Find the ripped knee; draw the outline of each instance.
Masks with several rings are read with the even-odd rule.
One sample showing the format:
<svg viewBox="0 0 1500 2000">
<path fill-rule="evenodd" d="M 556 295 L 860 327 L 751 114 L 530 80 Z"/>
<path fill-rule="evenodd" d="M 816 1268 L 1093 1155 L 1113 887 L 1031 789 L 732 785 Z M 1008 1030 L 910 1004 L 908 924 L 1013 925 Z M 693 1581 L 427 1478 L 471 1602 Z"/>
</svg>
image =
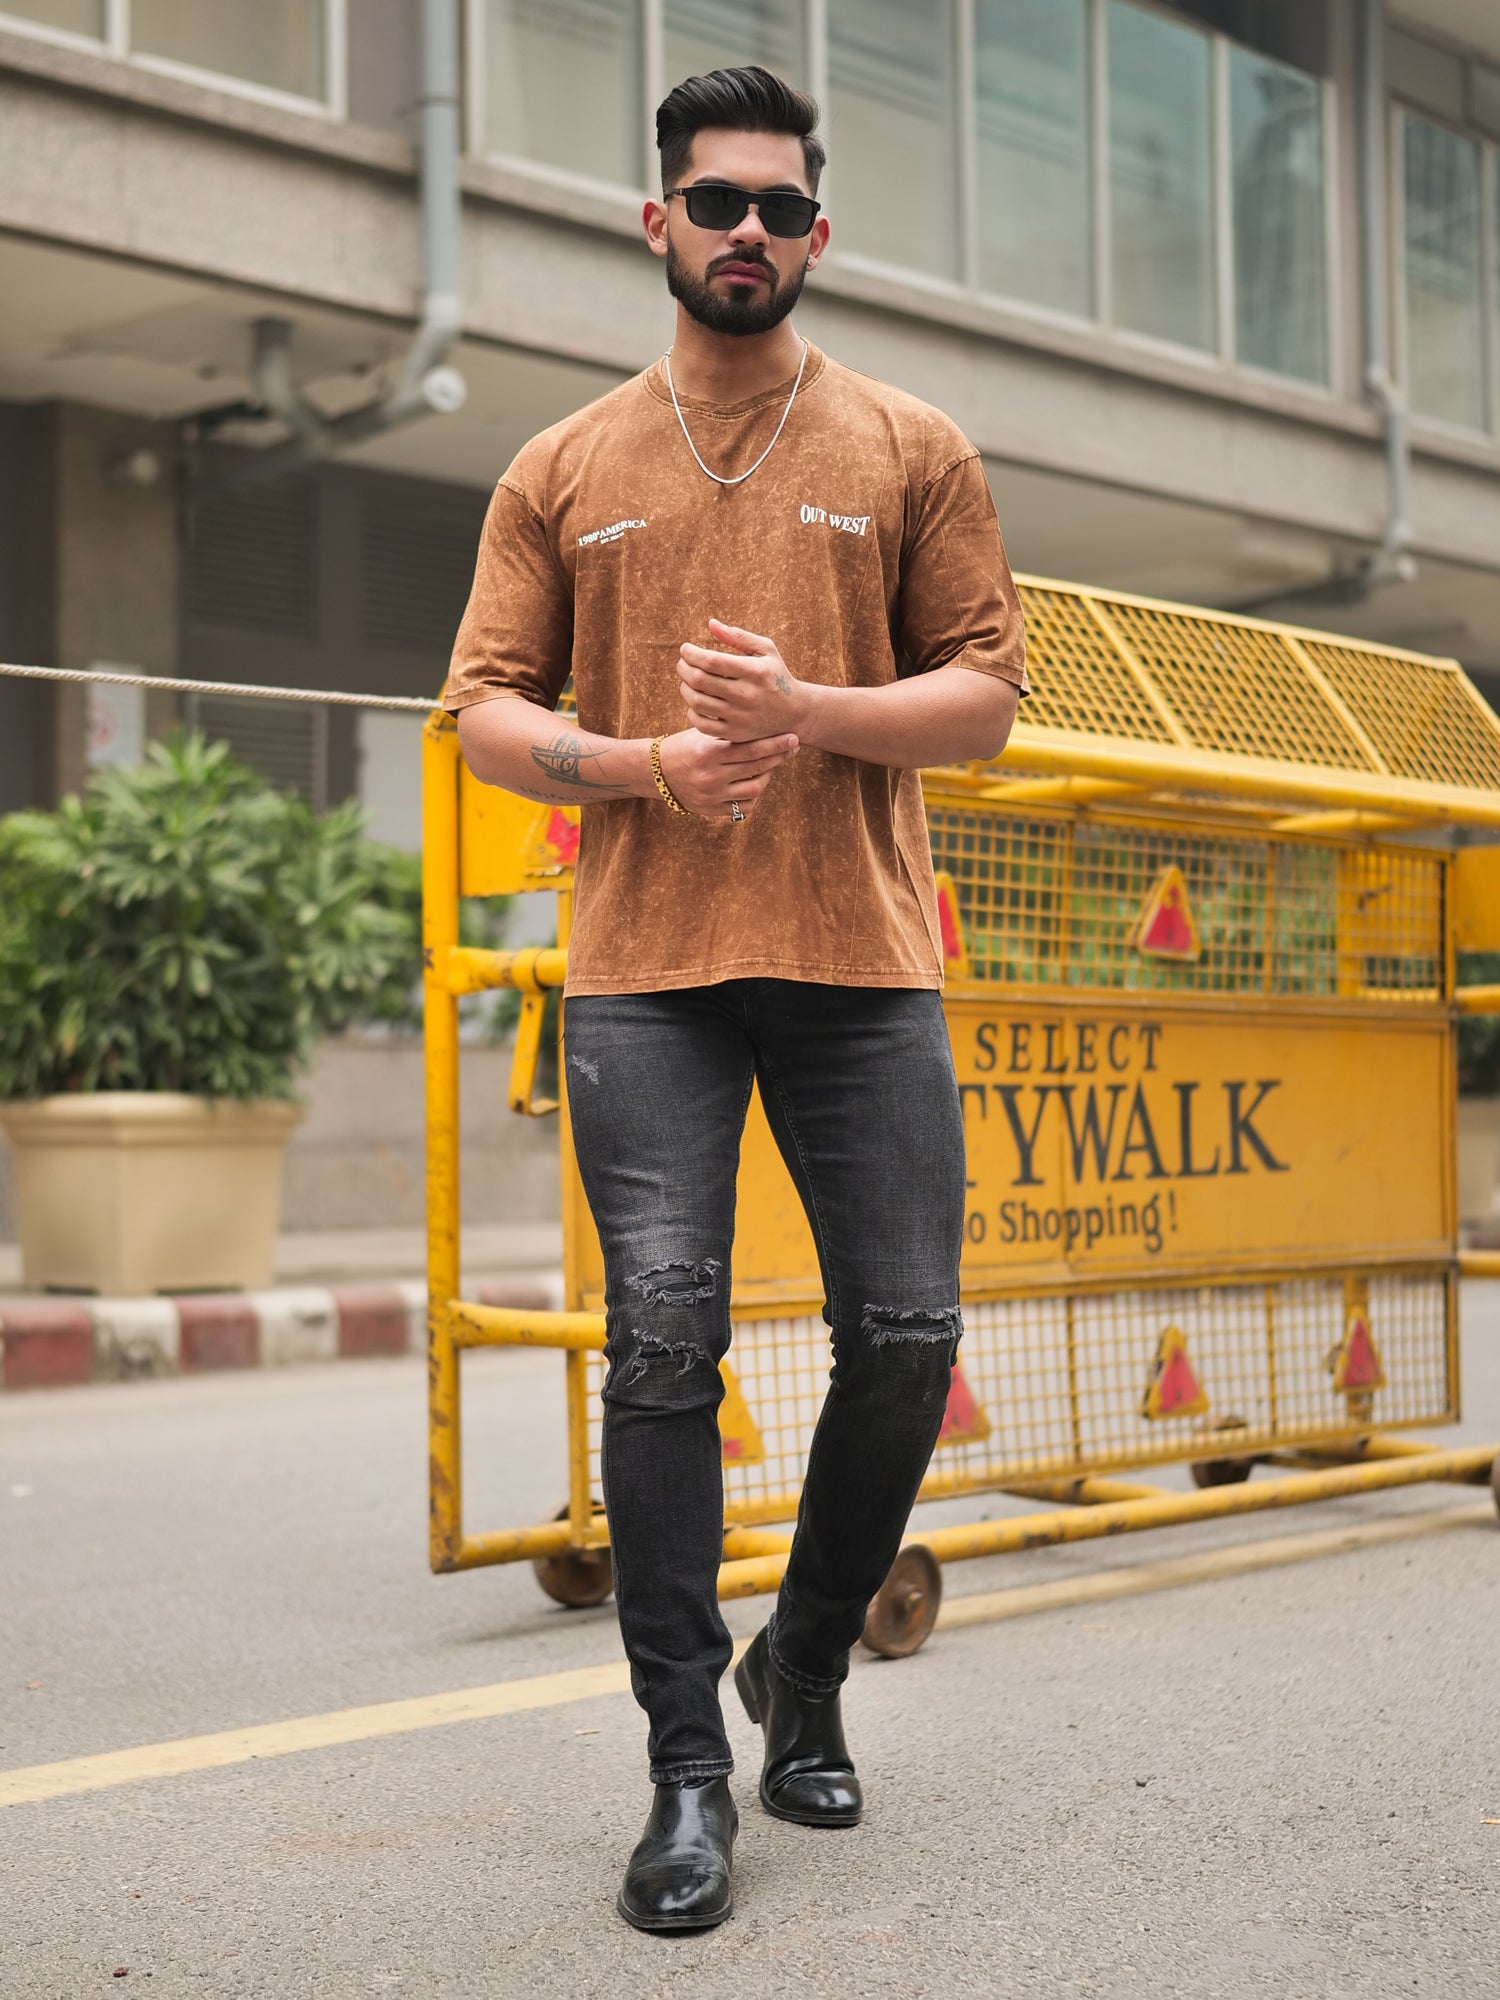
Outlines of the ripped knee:
<svg viewBox="0 0 1500 2000">
<path fill-rule="evenodd" d="M 668 1412 L 718 1405 L 724 1391 L 718 1364 L 728 1346 L 727 1304 L 720 1298 L 721 1262 L 708 1258 L 700 1260 L 676 1260 L 652 1267 L 628 1279 L 626 1301 L 611 1311 L 606 1351 L 608 1369 L 602 1393 L 609 1401 Z"/>
<path fill-rule="evenodd" d="M 910 1395 L 923 1406 L 946 1402 L 963 1328 L 959 1307 L 901 1308 L 867 1303 L 862 1310 L 859 1333 L 859 1349 L 885 1373 L 896 1367 L 908 1378 Z"/>
</svg>

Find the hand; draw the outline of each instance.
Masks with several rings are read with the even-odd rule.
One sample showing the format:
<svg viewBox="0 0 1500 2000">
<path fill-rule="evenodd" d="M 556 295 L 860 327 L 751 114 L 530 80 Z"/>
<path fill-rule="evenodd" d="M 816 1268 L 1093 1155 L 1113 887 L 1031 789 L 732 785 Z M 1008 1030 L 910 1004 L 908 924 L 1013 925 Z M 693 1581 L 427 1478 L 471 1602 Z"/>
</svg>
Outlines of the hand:
<svg viewBox="0 0 1500 2000">
<path fill-rule="evenodd" d="M 773 640 L 709 619 L 710 632 L 730 650 L 714 651 L 685 642 L 681 647 L 678 674 L 690 722 L 701 733 L 729 742 L 743 743 L 788 733 L 801 735 L 811 700 L 811 688 L 792 677 Z"/>
<path fill-rule="evenodd" d="M 731 802 L 738 803 L 742 818 L 750 816 L 773 772 L 795 755 L 799 746 L 796 736 L 785 734 L 755 741 L 728 742 L 692 728 L 664 737 L 659 751 L 663 775 L 674 796 L 687 811 L 705 818 L 732 819 Z"/>
</svg>

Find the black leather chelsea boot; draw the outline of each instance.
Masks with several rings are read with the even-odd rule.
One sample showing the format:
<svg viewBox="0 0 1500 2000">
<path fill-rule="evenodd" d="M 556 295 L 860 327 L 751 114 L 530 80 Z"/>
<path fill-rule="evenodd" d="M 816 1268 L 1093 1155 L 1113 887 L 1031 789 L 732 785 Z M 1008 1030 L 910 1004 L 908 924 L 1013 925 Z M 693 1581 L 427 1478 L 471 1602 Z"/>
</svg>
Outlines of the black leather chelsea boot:
<svg viewBox="0 0 1500 2000">
<path fill-rule="evenodd" d="M 732 1912 L 731 1872 L 732 1846 L 739 1824 L 727 1777 L 718 1777 L 694 1786 L 658 1785 L 644 1834 L 633 1852 L 617 1902 L 619 1913 L 638 1930 L 660 1932 L 706 1929 L 722 1923 Z"/>
<path fill-rule="evenodd" d="M 767 1632 L 763 1627 L 735 1668 L 735 1684 L 750 1719 L 764 1727 L 764 1760 L 759 1792 L 762 1805 L 772 1815 L 807 1826 L 848 1827 L 858 1824 L 863 1810 L 862 1790 L 844 1741 L 839 1693 L 816 1699 L 802 1695 L 778 1673 L 770 1657 Z"/>
</svg>

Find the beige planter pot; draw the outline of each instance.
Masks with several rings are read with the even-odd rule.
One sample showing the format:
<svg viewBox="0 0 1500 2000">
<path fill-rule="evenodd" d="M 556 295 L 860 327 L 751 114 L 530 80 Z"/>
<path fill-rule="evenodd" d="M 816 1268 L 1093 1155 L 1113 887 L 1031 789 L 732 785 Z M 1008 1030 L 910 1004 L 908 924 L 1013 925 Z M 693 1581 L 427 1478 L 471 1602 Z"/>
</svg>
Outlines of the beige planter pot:
<svg viewBox="0 0 1500 2000">
<path fill-rule="evenodd" d="M 60 1096 L 0 1106 L 0 1116 L 15 1152 L 18 1227 L 25 1285 L 125 1295 L 270 1284 L 280 1208 L 284 1148 L 303 1111 L 281 1101 L 236 1102 L 157 1092 L 112 1092 Z"/>
</svg>

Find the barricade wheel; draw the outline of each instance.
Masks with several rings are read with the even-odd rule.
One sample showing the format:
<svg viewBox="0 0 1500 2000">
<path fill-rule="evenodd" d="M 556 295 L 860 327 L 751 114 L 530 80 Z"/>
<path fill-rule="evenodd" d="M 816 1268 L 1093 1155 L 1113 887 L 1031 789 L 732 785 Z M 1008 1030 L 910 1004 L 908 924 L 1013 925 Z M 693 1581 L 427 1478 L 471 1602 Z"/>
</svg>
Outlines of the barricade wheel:
<svg viewBox="0 0 1500 2000">
<path fill-rule="evenodd" d="M 902 1548 L 878 1592 L 869 1606 L 862 1636 L 864 1645 L 877 1654 L 894 1659 L 911 1655 L 922 1646 L 935 1625 L 942 1598 L 942 1573 L 938 1561 L 924 1545 L 915 1544 Z"/>
<path fill-rule="evenodd" d="M 1189 1462 L 1189 1473 L 1196 1487 L 1203 1489 L 1242 1483 L 1249 1479 L 1255 1462 L 1253 1458 L 1220 1457 Z M 1228 1432 L 1245 1429 L 1244 1421 L 1237 1417 L 1228 1417 L 1210 1427 L 1215 1432 Z"/>
<path fill-rule="evenodd" d="M 1253 1460 L 1223 1458 L 1190 1462 L 1189 1471 L 1195 1486 L 1201 1489 L 1241 1483 L 1249 1479 L 1253 1466 Z"/>
<path fill-rule="evenodd" d="M 608 1547 L 597 1549 L 567 1549 L 555 1555 L 535 1559 L 533 1566 L 536 1579 L 544 1593 L 556 1602 L 571 1609 L 597 1606 L 608 1598 L 613 1588 L 612 1558 Z M 569 1509 L 565 1504 L 553 1518 L 558 1520 L 567 1519 Z"/>
</svg>

